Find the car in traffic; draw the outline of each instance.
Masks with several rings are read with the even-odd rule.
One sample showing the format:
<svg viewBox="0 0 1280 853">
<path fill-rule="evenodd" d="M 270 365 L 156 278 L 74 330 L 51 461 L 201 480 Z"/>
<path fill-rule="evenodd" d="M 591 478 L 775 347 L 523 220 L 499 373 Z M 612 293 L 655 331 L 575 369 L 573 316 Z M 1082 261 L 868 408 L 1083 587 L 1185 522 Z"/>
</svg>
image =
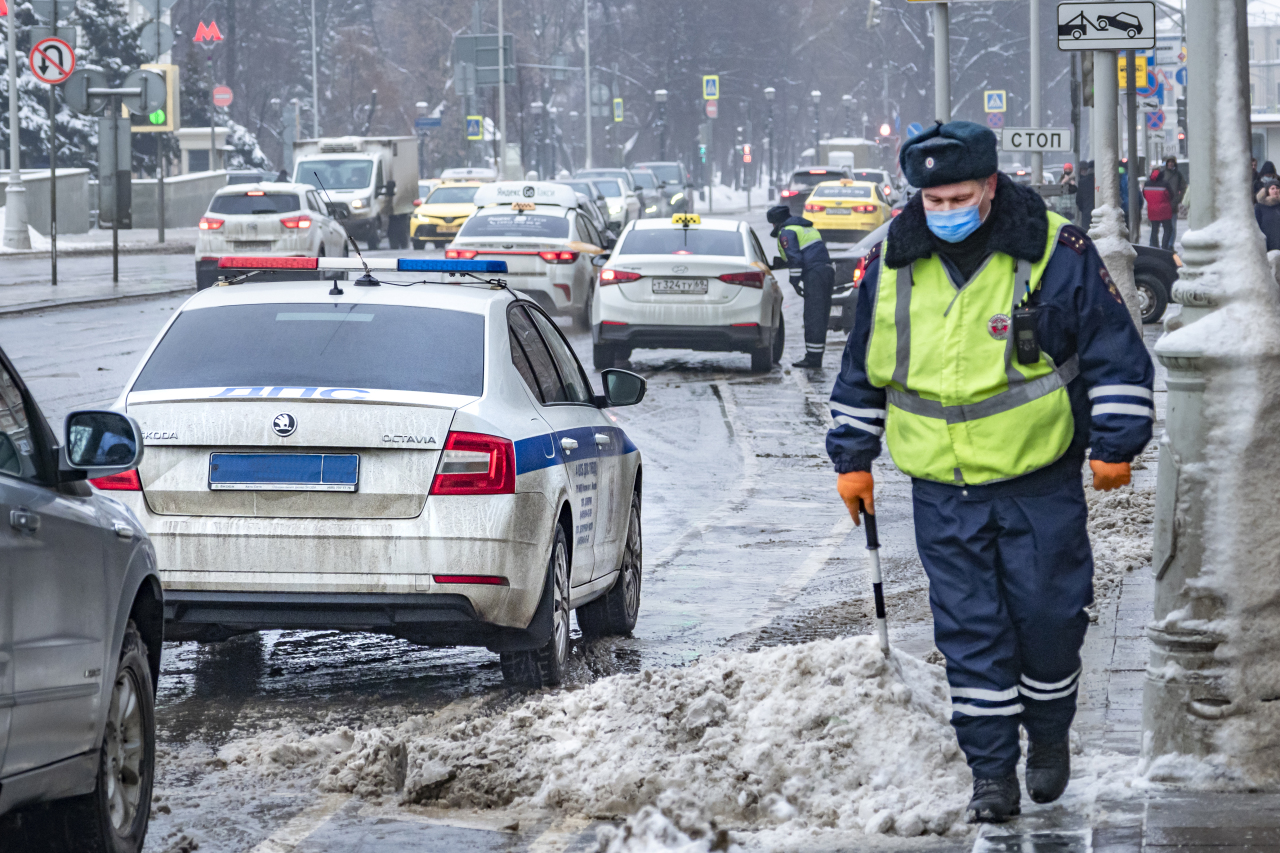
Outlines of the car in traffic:
<svg viewBox="0 0 1280 853">
<path fill-rule="evenodd" d="M 484 183 L 493 182 L 498 179 L 497 170 L 491 167 L 456 167 L 442 170 L 439 177 L 442 182 L 474 181 Z"/>
<path fill-rule="evenodd" d="M 428 646 L 485 646 L 500 656 L 503 675 L 514 684 L 556 684 L 564 675 L 572 610 L 585 636 L 626 634 L 635 626 L 641 591 L 641 454 L 605 410 L 643 399 L 645 380 L 621 369 L 606 373 L 598 394 L 568 341 L 544 311 L 499 282 L 507 277 L 503 262 L 416 258 L 288 259 L 297 271 L 371 270 L 358 282 L 245 282 L 198 293 L 179 308 L 148 349 L 115 404 L 142 424 L 148 448 L 130 491 L 115 492 L 150 533 L 160 559 L 168 634 L 173 639 L 214 641 L 251 630 L 302 629 L 378 632 Z M 278 259 L 223 258 L 227 271 L 251 271 Z"/>
<path fill-rule="evenodd" d="M 846 179 L 850 177 L 849 172 L 846 168 L 833 166 L 817 166 L 794 170 L 786 186 L 779 191 L 780 203 L 786 204 L 793 216 L 803 215 L 803 208 L 813 190 L 818 184 L 828 181 Z"/>
<path fill-rule="evenodd" d="M 702 351 L 750 353 L 752 371 L 765 372 L 782 358 L 786 329 L 781 310 L 783 296 L 756 234 L 746 223 L 736 220 L 703 218 L 695 214 L 676 214 L 669 220 L 646 219 L 628 225 L 608 259 L 602 262 L 591 317 L 595 368 L 610 368 L 639 348 L 675 348 Z"/>
<path fill-rule="evenodd" d="M 163 641 L 163 596 L 155 550 L 136 514 L 115 497 L 118 484 L 136 481 L 135 466 L 143 459 L 144 435 L 137 422 L 118 411 L 79 410 L 67 414 L 61 434 L 56 435 L 9 358 L 0 350 L 0 513 L 6 521 L 0 530 L 0 710 L 0 760 L 0 849 L 16 851 L 139 851 L 143 846 L 150 816 L 156 757 L 154 707 Z"/>
<path fill-rule="evenodd" d="M 616 233 L 620 233 L 627 223 L 640 219 L 642 212 L 638 195 L 634 192 L 628 192 L 623 179 L 606 177 L 588 179 L 605 198 L 609 225 Z"/>
<path fill-rule="evenodd" d="M 874 183 L 880 186 L 884 196 L 891 206 L 895 204 L 900 200 L 900 195 L 889 172 L 881 169 L 850 169 L 849 178 L 856 181 L 866 181 Z"/>
<path fill-rule="evenodd" d="M 634 168 L 630 170 L 636 182 L 643 205 L 642 217 L 648 217 L 669 218 L 671 214 L 669 210 L 666 197 L 662 191 L 662 185 L 654 172 L 641 168 Z"/>
<path fill-rule="evenodd" d="M 622 191 L 622 203 L 626 210 L 627 219 L 619 225 L 619 231 L 623 223 L 644 217 L 644 208 L 648 203 L 643 196 L 643 191 L 631 170 L 624 168 L 596 168 L 578 170 L 572 177 L 577 178 L 585 178 L 597 181 L 604 179 L 617 179 Z M 610 200 L 617 198 L 602 186 L 602 190 Z M 615 206 L 611 204 L 611 209 Z"/>
<path fill-rule="evenodd" d="M 634 167 L 648 169 L 656 175 L 661 185 L 661 191 L 666 200 L 668 215 L 680 212 L 689 212 L 690 202 L 687 196 L 692 182 L 683 164 L 678 161 L 647 161 L 635 163 Z"/>
<path fill-rule="evenodd" d="M 500 260 L 506 262 L 508 286 L 533 300 L 551 315 L 568 315 L 585 327 L 588 321 L 595 271 L 591 259 L 606 252 L 606 238 L 597 228 L 590 212 L 579 207 L 579 195 L 569 187 L 553 182 L 498 182 L 481 187 L 474 197 L 477 209 L 446 250 L 446 259 L 469 260 Z"/>
<path fill-rule="evenodd" d="M 580 195 L 586 197 L 591 206 L 600 214 L 596 225 L 603 229 L 610 229 L 610 212 L 607 199 L 596 185 L 592 181 L 569 178 L 555 182 L 572 188 Z"/>
<path fill-rule="evenodd" d="M 338 219 L 330 215 L 330 210 L 341 215 L 342 211 L 325 203 L 321 191 L 308 184 L 263 182 L 225 186 L 216 192 L 198 223 L 195 252 L 197 290 L 213 285 L 218 278 L 218 259 L 223 256 L 251 252 L 259 256 L 294 257 L 342 257 L 349 252 L 347 233 Z"/>
<path fill-rule="evenodd" d="M 1141 315 L 1144 323 L 1156 323 L 1161 320 L 1172 297 L 1173 287 L 1178 278 L 1182 262 L 1179 256 L 1170 250 L 1133 243 L 1137 255 L 1134 261 L 1134 281 L 1138 296 Z"/>
<path fill-rule="evenodd" d="M 891 205 L 885 195 L 880 184 L 843 179 L 819 183 L 813 190 L 803 209 L 803 217 L 811 221 L 827 242 L 856 242 L 891 218 Z"/>
<path fill-rule="evenodd" d="M 434 248 L 453 239 L 461 229 L 462 225 L 475 210 L 474 198 L 477 190 L 486 183 L 472 180 L 443 182 L 416 206 L 410 221 L 412 243 L 414 250 L 421 250 L 429 245 Z"/>
</svg>

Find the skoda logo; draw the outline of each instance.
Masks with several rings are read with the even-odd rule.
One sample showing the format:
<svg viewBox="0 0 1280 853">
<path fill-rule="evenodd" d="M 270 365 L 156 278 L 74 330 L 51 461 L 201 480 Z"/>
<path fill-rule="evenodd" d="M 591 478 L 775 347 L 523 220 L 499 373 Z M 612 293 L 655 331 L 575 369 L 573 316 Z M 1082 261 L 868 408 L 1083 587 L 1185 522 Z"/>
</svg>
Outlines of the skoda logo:
<svg viewBox="0 0 1280 853">
<path fill-rule="evenodd" d="M 689 268 L 685 265 L 676 265 L 672 269 L 673 274 L 682 274 L 687 273 Z"/>
<path fill-rule="evenodd" d="M 281 413 L 276 415 L 272 422 L 272 429 L 279 437 L 286 437 L 291 435 L 295 432 L 297 425 L 296 417 L 288 413 Z"/>
<path fill-rule="evenodd" d="M 535 193 L 535 189 L 532 185 L 527 185 L 523 187 L 522 193 L 525 198 L 530 198 L 534 197 Z"/>
</svg>

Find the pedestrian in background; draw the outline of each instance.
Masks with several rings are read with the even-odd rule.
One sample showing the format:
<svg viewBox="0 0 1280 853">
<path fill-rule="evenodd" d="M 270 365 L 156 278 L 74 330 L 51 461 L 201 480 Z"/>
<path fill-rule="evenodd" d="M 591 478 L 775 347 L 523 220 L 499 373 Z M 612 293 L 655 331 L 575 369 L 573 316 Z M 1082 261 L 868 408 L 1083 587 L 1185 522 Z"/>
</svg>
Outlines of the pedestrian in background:
<svg viewBox="0 0 1280 853">
<path fill-rule="evenodd" d="M 1150 223 L 1150 246 L 1172 250 L 1175 232 L 1174 221 L 1176 210 L 1173 204 L 1172 194 L 1169 188 L 1164 184 L 1160 170 L 1153 170 L 1143 190 L 1143 195 L 1147 210 L 1147 216 Z M 1163 239 L 1159 237 L 1162 227 L 1164 231 Z"/>
<path fill-rule="evenodd" d="M 778 242 L 779 255 L 789 268 L 791 285 L 804 300 L 804 335 L 806 354 L 801 360 L 793 363 L 793 367 L 812 368 L 821 367 L 826 341 L 834 282 L 834 269 L 822 236 L 811 221 L 799 216 L 792 216 L 787 205 L 777 205 L 767 210 L 767 220 L 773 227 L 771 234 Z"/>
<path fill-rule="evenodd" d="M 1067 188 L 1067 192 L 1075 192 L 1077 187 L 1077 179 L 1074 173 L 1074 169 L 1072 163 L 1066 163 L 1063 167 L 1063 172 L 1059 184 Z"/>
<path fill-rule="evenodd" d="M 1082 161 L 1077 182 L 1076 204 L 1080 215 L 1079 224 L 1082 229 L 1087 231 L 1091 225 L 1092 212 L 1095 206 L 1095 177 L 1093 161 Z"/>
<path fill-rule="evenodd" d="M 1176 219 L 1179 206 L 1183 203 L 1188 184 L 1187 179 L 1179 169 L 1176 157 L 1171 155 L 1165 158 L 1164 167 L 1160 171 L 1160 178 L 1163 183 L 1170 191 Z"/>
<path fill-rule="evenodd" d="M 917 549 L 927 576 L 936 645 L 945 658 L 953 725 L 974 777 L 969 813 L 973 821 L 1001 821 L 1020 813 L 1020 726 L 1027 730 L 1026 790 L 1036 803 L 1054 802 L 1070 779 L 1069 731 L 1075 712 L 1093 568 L 1081 471 L 1088 448 L 1095 489 L 1108 490 L 1130 483 L 1130 462 L 1152 438 L 1154 367 L 1124 301 L 1086 234 L 1047 209 L 1037 192 L 1000 173 L 995 135 L 980 125 L 958 120 L 923 132 L 903 145 L 899 158 L 905 176 L 920 192 L 891 223 L 886 240 L 871 250 L 841 368 L 830 399 L 834 426 L 826 438 L 840 496 L 857 522 L 860 507 L 874 514 L 872 465 L 884 437 L 896 466 L 911 477 Z"/>
<path fill-rule="evenodd" d="M 1276 168 L 1272 161 L 1266 161 L 1257 173 L 1252 186 L 1252 191 L 1256 199 L 1257 193 L 1263 189 L 1264 184 L 1269 178 L 1273 181 L 1277 179 Z"/>
<path fill-rule="evenodd" d="M 1254 207 L 1255 218 L 1266 240 L 1266 251 L 1280 250 L 1280 182 L 1269 182 L 1256 194 L 1256 203 Z"/>
</svg>

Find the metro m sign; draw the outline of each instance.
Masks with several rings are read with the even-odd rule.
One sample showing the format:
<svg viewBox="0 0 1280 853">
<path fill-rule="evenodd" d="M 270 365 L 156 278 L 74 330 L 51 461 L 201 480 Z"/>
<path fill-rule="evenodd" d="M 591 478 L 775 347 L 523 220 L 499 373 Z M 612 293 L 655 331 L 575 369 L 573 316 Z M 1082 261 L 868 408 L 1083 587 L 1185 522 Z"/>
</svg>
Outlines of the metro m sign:
<svg viewBox="0 0 1280 853">
<path fill-rule="evenodd" d="M 1073 137 L 1071 129 L 1031 128 L 1004 128 L 1002 132 L 1002 150 L 1008 152 L 1067 152 L 1072 150 Z"/>
<path fill-rule="evenodd" d="M 204 42 L 209 42 L 222 41 L 223 37 L 215 21 L 211 21 L 207 27 L 201 20 L 198 25 L 193 41 L 197 43 Z"/>
</svg>

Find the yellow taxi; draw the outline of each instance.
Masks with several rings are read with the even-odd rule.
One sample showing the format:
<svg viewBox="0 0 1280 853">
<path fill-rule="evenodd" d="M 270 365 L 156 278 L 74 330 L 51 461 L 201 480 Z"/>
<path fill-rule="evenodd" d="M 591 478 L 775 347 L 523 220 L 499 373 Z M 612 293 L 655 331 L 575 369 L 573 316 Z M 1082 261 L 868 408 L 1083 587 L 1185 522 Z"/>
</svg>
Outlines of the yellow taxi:
<svg viewBox="0 0 1280 853">
<path fill-rule="evenodd" d="M 822 235 L 824 240 L 835 242 L 856 242 L 891 218 L 891 205 L 878 183 L 843 179 L 818 183 L 804 206 L 803 216 L 812 222 Z"/>
<path fill-rule="evenodd" d="M 410 229 L 414 249 L 421 250 L 430 242 L 435 249 L 437 244 L 447 243 L 457 234 L 463 224 L 476 209 L 473 199 L 478 188 L 485 184 L 480 181 L 446 181 L 435 187 L 427 197 L 417 206 L 412 215 Z"/>
</svg>

